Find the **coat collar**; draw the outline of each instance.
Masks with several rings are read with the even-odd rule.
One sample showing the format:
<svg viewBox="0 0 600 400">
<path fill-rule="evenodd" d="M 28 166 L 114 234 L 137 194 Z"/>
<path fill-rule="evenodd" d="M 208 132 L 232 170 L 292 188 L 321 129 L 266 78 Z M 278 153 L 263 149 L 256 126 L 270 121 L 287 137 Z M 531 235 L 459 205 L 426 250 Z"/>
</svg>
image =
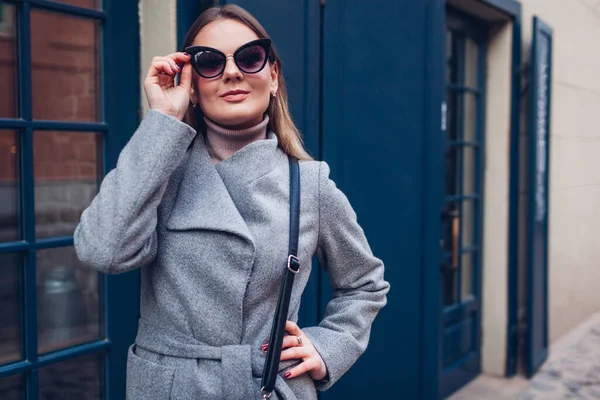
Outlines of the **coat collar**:
<svg viewBox="0 0 600 400">
<path fill-rule="evenodd" d="M 284 154 L 282 150 L 278 148 L 278 141 L 276 136 L 273 132 L 269 132 L 266 140 L 259 140 L 249 144 L 235 153 L 227 159 L 218 163 L 215 166 L 222 179 L 231 192 L 235 186 L 244 186 L 253 181 L 271 172 L 275 167 L 277 162 Z"/>
<path fill-rule="evenodd" d="M 254 245 L 253 239 L 249 229 L 234 202 L 236 191 L 241 191 L 251 182 L 272 171 L 280 157 L 285 154 L 278 148 L 278 142 L 276 137 L 271 131 L 267 139 L 253 142 L 237 152 L 229 158 L 215 165 L 210 157 L 202 135 L 198 135 L 194 142 L 180 183 L 176 200 L 166 226 L 169 230 L 190 230 L 197 229 L 214 230 L 228 232 L 242 237 Z"/>
</svg>

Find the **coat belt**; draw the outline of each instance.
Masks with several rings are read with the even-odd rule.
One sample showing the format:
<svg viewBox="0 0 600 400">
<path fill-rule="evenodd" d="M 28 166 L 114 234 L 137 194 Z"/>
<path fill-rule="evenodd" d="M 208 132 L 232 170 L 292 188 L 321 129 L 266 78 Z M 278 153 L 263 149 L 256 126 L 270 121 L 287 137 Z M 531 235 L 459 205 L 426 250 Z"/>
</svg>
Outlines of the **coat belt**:
<svg viewBox="0 0 600 400">
<path fill-rule="evenodd" d="M 261 378 L 265 360 L 265 356 L 259 348 L 248 344 L 217 346 L 210 346 L 201 343 L 194 338 L 169 327 L 161 326 L 140 319 L 136 344 L 145 349 L 164 355 L 183 358 L 215 360 L 221 361 L 222 369 L 222 387 L 224 398 L 234 400 L 240 399 L 240 392 L 244 392 L 244 399 L 261 399 L 258 391 L 250 377 Z M 282 378 L 278 375 L 275 387 L 275 391 L 282 400 L 296 400 L 296 396 Z"/>
</svg>

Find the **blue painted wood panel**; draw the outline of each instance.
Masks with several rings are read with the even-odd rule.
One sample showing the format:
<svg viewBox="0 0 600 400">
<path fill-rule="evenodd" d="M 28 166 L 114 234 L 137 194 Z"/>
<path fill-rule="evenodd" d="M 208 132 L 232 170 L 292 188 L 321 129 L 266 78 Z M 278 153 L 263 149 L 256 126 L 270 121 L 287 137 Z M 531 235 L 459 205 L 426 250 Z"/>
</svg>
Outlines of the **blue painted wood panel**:
<svg viewBox="0 0 600 400">
<path fill-rule="evenodd" d="M 139 33 L 138 8 L 134 2 L 123 2 L 116 0 L 104 0 L 105 10 L 108 16 L 105 38 L 107 56 L 106 61 L 106 75 L 105 82 L 106 104 L 105 117 L 108 128 L 105 140 L 106 145 L 104 165 L 106 173 L 116 166 L 118 156 L 137 128 L 140 120 L 139 110 L 141 106 L 140 98 L 139 63 L 140 38 Z M 105 276 L 106 322 L 107 335 L 111 342 L 107 367 L 108 379 L 106 391 L 108 399 L 123 399 L 125 391 L 126 365 L 127 349 L 134 341 L 138 325 L 140 289 L 140 272 L 136 270 L 125 274 Z"/>
<path fill-rule="evenodd" d="M 420 385 L 423 345 L 423 301 L 424 176 L 424 141 L 430 128 L 428 118 L 439 121 L 440 103 L 432 107 L 425 92 L 429 84 L 426 65 L 428 44 L 428 7 L 434 2 L 383 2 L 377 3 L 328 0 L 324 10 L 323 81 L 323 157 L 331 166 L 333 178 L 350 199 L 375 254 L 384 260 L 386 267 L 386 279 L 392 284 L 388 304 L 374 324 L 369 348 L 357 363 L 323 399 L 359 398 L 422 398 Z M 437 376 L 433 374 L 425 379 L 436 386 Z"/>
<path fill-rule="evenodd" d="M 552 72 L 552 28 L 537 17 L 533 19 L 533 42 L 531 60 L 531 77 L 529 141 L 530 172 L 529 179 L 529 207 L 528 270 L 527 335 L 526 339 L 527 365 L 527 376 L 533 375 L 545 360 L 548 354 L 548 206 L 550 139 L 550 111 Z"/>
</svg>

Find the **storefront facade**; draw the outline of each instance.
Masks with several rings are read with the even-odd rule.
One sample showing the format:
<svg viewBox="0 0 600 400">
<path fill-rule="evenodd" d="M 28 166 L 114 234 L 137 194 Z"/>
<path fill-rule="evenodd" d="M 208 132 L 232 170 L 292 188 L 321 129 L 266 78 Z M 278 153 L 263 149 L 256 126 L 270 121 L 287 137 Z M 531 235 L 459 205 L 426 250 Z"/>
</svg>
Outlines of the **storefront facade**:
<svg viewBox="0 0 600 400">
<path fill-rule="evenodd" d="M 82 267 L 74 252 L 72 235 L 80 214 L 96 193 L 102 176 L 114 166 L 119 153 L 138 123 L 139 27 L 136 2 L 106 1 L 101 5 L 93 0 L 54 1 L 0 1 L 0 236 L 0 399 L 69 398 L 123 398 L 125 361 L 123 355 L 135 334 L 135 325 L 126 322 L 137 320 L 138 279 L 135 275 L 106 277 Z"/>
<path fill-rule="evenodd" d="M 386 263 L 386 279 L 392 284 L 388 303 L 374 324 L 368 350 L 348 373 L 321 399 L 370 398 L 442 399 L 482 373 L 504 376 L 533 373 L 545 358 L 551 343 L 600 305 L 593 304 L 566 324 L 555 323 L 566 312 L 557 299 L 574 289 L 550 280 L 548 271 L 559 271 L 565 262 L 549 223 L 569 208 L 552 208 L 554 156 L 549 145 L 554 123 L 564 123 L 553 110 L 553 23 L 564 26 L 558 2 L 501 0 L 433 0 L 373 3 L 332 0 L 309 1 L 233 0 L 255 15 L 271 35 L 282 58 L 292 113 L 311 155 L 330 164 L 333 179 L 348 196 L 375 254 Z M 79 0 L 0 0 L 0 289 L 0 397 L 4 399 L 72 397 L 120 399 L 124 397 L 126 348 L 135 338 L 139 308 L 139 272 L 107 277 L 82 268 L 74 255 L 72 233 L 80 215 L 99 188 L 101 177 L 114 167 L 119 152 L 131 136 L 148 107 L 141 86 L 152 57 L 177 51 L 196 16 L 215 1 L 149 0 L 134 2 Z M 314 269 L 301 306 L 300 326 L 317 325 L 331 296 L 325 271 Z M 584 307 L 585 298 L 571 301 L 572 307 Z M 558 72 L 568 82 L 564 65 Z"/>
</svg>

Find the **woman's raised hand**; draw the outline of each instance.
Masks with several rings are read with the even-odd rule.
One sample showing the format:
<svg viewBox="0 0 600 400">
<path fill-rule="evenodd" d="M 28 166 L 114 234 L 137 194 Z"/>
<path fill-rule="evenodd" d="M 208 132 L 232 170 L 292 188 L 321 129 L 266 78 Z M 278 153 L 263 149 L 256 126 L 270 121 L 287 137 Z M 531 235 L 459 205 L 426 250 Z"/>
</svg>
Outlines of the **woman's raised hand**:
<svg viewBox="0 0 600 400">
<path fill-rule="evenodd" d="M 182 120 L 189 105 L 190 97 L 190 90 L 192 78 L 192 68 L 189 61 L 191 57 L 186 53 L 178 52 L 162 57 L 155 57 L 152 61 L 144 83 L 144 87 L 150 108 L 172 116 L 180 120 Z M 178 73 L 181 73 L 179 85 L 175 85 L 175 78 Z"/>
</svg>

